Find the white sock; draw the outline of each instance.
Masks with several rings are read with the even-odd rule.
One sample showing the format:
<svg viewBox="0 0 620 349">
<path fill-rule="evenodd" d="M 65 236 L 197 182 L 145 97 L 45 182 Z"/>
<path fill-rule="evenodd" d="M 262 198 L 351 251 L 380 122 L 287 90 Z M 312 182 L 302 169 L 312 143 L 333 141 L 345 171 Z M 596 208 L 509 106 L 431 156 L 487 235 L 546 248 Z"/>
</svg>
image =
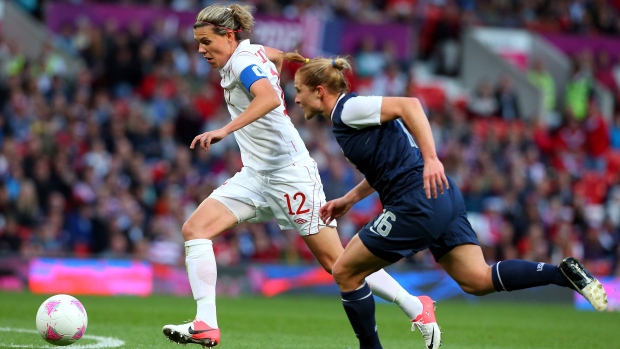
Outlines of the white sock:
<svg viewBox="0 0 620 349">
<path fill-rule="evenodd" d="M 416 297 L 410 294 L 393 278 L 389 274 L 382 269 L 370 275 L 366 279 L 373 293 L 377 296 L 391 303 L 394 303 L 398 305 L 408 317 L 410 321 L 414 319 L 422 312 L 423 307 L 421 301 Z"/>
<path fill-rule="evenodd" d="M 186 254 L 186 264 L 188 277 L 194 298 L 197 302 L 197 312 L 196 317 L 204 321 L 210 328 L 218 328 L 215 303 L 216 293 L 217 268 L 211 239 L 194 239 L 185 242 Z"/>
</svg>

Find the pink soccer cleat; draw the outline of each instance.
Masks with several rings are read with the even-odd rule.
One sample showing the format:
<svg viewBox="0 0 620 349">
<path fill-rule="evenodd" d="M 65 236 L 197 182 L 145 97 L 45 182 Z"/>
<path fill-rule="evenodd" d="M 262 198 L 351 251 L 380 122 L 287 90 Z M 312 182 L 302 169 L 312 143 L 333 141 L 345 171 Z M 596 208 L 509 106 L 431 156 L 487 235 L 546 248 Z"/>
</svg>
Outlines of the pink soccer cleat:
<svg viewBox="0 0 620 349">
<path fill-rule="evenodd" d="M 179 344 L 187 344 L 189 343 L 201 345 L 206 348 L 211 348 L 217 345 L 220 341 L 220 330 L 217 328 L 211 328 L 203 321 L 197 318 L 192 322 L 179 325 L 167 325 L 163 327 L 163 333 L 169 340 Z"/>
<path fill-rule="evenodd" d="M 417 327 L 421 333 L 425 341 L 425 343 L 428 349 L 437 349 L 442 345 L 441 338 L 442 333 L 436 321 L 435 314 L 435 302 L 429 296 L 419 296 L 418 298 L 421 302 L 423 306 L 422 313 L 412 320 L 412 332 Z"/>
</svg>

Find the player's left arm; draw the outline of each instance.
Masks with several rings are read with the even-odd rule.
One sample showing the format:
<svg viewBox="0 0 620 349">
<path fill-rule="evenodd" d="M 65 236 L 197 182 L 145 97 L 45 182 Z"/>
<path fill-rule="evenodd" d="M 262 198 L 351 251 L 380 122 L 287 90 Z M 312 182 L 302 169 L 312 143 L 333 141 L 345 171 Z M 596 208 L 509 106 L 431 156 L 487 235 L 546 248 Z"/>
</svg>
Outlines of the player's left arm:
<svg viewBox="0 0 620 349">
<path fill-rule="evenodd" d="M 420 102 L 417 98 L 398 97 L 383 97 L 382 102 L 380 120 L 382 124 L 391 121 L 401 118 L 405 124 L 407 128 L 414 136 L 424 159 L 424 187 L 427 198 L 437 197 L 437 191 L 442 194 L 444 190 L 449 188 L 449 184 L 444 172 L 444 167 L 437 155 L 434 140 L 429 122 Z"/>
<path fill-rule="evenodd" d="M 278 75 L 279 73 L 280 75 L 281 71 L 284 59 L 284 52 L 278 49 L 266 46 L 263 46 L 267 55 L 267 57 L 276 67 Z"/>
</svg>

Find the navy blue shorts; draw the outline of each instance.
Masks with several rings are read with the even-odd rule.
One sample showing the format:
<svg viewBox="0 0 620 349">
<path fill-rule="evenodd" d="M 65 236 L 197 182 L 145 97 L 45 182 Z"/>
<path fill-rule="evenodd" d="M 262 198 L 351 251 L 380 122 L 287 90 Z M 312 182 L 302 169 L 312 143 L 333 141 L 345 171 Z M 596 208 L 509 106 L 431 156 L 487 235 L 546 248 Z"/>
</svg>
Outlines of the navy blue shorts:
<svg viewBox="0 0 620 349">
<path fill-rule="evenodd" d="M 445 191 L 435 199 L 428 199 L 421 185 L 408 192 L 402 194 L 406 205 L 384 206 L 384 211 L 363 227 L 359 233 L 359 237 L 367 248 L 375 255 L 392 263 L 429 248 L 436 261 L 455 247 L 466 244 L 472 244 L 479 245 L 477 236 L 468 220 L 461 192 L 453 181 L 449 179 L 450 189 Z"/>
</svg>

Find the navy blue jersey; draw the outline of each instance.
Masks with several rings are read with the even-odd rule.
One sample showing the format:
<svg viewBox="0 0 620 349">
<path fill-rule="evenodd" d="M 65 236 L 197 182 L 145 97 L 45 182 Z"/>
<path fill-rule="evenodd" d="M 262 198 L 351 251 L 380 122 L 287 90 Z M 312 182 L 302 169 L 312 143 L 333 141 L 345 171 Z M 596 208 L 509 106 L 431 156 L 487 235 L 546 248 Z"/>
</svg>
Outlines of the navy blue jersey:
<svg viewBox="0 0 620 349">
<path fill-rule="evenodd" d="M 354 93 L 350 93 L 339 99 L 332 113 L 333 132 L 347 159 L 363 173 L 371 186 L 377 191 L 384 206 L 389 206 L 407 203 L 403 199 L 403 193 L 423 186 L 423 159 L 420 151 L 401 119 L 399 119 L 378 125 L 359 128 L 343 122 L 343 109 L 345 104 L 353 98 L 359 97 Z M 355 119 L 356 115 L 346 115 L 345 120 Z M 376 115 L 377 120 L 381 115 Z"/>
</svg>

